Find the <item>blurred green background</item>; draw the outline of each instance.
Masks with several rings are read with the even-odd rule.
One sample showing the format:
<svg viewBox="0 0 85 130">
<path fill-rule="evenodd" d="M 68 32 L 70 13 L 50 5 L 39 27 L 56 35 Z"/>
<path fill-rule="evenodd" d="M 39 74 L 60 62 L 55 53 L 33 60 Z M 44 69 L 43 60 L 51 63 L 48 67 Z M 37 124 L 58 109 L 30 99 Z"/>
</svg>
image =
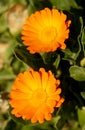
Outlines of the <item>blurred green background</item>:
<svg viewBox="0 0 85 130">
<path fill-rule="evenodd" d="M 85 51 L 84 47 L 85 43 L 85 9 L 84 4 L 85 6 L 85 0 L 0 0 L 0 130 L 54 130 L 85 130 L 85 76 Z M 51 54 L 51 53 L 45 55 L 46 65 L 50 68 L 48 64 L 54 63 L 53 64 L 54 67 L 55 65 L 57 70 L 56 75 L 56 77 L 61 79 L 62 80 L 64 80 L 64 82 L 62 81 L 62 85 L 65 92 L 66 100 L 66 101 L 57 115 L 53 119 L 50 123 L 46 122 L 42 125 L 38 124 L 32 125 L 34 124 L 28 124 L 21 121 L 17 121 L 17 119 L 11 115 L 9 113 L 9 108 L 8 101 L 10 90 L 16 76 L 19 72 L 23 72 L 25 70 L 30 66 L 35 68 L 34 62 L 35 64 L 36 60 L 36 55 L 32 56 L 33 55 L 27 54 L 29 58 L 27 59 L 26 59 L 24 51 L 22 48 L 23 47 L 17 48 L 16 47 L 22 44 L 20 43 L 22 42 L 20 38 L 21 34 L 20 33 L 23 25 L 27 17 L 28 17 L 34 12 L 38 10 L 44 9 L 45 7 L 49 7 L 50 9 L 55 8 L 61 10 L 68 15 L 68 18 L 72 20 L 72 22 L 69 41 L 67 41 L 67 49 L 63 51 L 57 53 L 55 63 L 52 59 L 55 54 Z M 21 48 L 21 54 L 18 52 Z M 47 58 L 48 56 L 49 54 L 49 59 Z M 29 59 L 33 59 L 32 61 Z M 39 57 L 38 54 L 37 57 Z M 41 63 L 40 60 L 39 63 Z M 65 76 L 62 75 L 65 74 Z"/>
</svg>

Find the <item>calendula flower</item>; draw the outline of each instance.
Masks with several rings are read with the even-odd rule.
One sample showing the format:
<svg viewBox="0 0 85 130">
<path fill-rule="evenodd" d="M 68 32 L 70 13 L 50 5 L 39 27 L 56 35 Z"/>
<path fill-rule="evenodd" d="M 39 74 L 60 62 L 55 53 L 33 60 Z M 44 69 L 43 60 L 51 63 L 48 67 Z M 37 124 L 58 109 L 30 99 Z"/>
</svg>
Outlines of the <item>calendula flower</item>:
<svg viewBox="0 0 85 130">
<path fill-rule="evenodd" d="M 61 89 L 62 88 L 58 88 L 60 81 L 55 79 L 55 78 L 51 71 L 46 72 L 44 69 L 45 68 L 40 68 L 39 72 L 35 71 L 32 69 L 28 71 L 23 72 L 25 73 L 20 73 L 17 77 L 13 85 L 12 90 L 10 93 L 10 102 L 9 102 L 13 109 L 12 110 L 12 114 L 13 114 L 17 117 L 22 117 L 22 118 L 27 120 L 31 120 L 32 123 L 39 121 L 39 123 L 43 123 L 45 119 L 46 120 L 51 120 L 52 114 L 54 110 L 55 107 L 60 107 L 64 100 L 64 98 L 60 97 Z"/>
<path fill-rule="evenodd" d="M 22 34 L 23 35 L 22 38 L 23 42 L 27 47 L 27 49 L 31 52 L 29 53 L 43 52 L 47 52 L 54 51 L 58 48 L 65 49 L 66 47 L 65 42 L 64 44 L 65 38 L 66 40 L 69 36 L 69 30 L 68 28 L 71 22 L 70 20 L 66 21 L 67 20 L 67 16 L 62 12 L 60 12 L 56 9 L 49 10 L 51 9 L 48 8 L 46 8 L 40 11 L 38 11 L 33 14 L 27 19 L 25 24 L 23 25 Z"/>
</svg>

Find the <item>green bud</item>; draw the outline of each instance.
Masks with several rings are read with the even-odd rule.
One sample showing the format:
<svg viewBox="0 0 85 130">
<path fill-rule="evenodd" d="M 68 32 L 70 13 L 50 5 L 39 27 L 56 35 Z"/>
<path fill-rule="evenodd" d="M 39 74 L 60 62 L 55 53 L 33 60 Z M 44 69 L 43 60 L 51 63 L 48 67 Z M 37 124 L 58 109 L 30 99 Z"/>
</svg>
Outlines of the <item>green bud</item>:
<svg viewBox="0 0 85 130">
<path fill-rule="evenodd" d="M 80 62 L 80 66 L 85 67 L 85 58 L 83 58 Z"/>
</svg>

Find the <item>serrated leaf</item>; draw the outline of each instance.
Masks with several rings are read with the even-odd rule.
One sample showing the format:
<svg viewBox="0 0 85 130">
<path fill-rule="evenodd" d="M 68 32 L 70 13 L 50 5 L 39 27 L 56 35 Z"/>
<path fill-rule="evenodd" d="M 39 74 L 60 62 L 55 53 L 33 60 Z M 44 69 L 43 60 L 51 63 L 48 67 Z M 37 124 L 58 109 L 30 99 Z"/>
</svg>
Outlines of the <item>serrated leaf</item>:
<svg viewBox="0 0 85 130">
<path fill-rule="evenodd" d="M 45 66 L 42 58 L 40 55 L 41 54 L 35 53 L 37 54 L 30 54 L 28 50 L 27 51 L 25 46 L 18 46 L 14 49 L 15 55 L 16 57 L 25 63 L 29 66 L 33 68 L 34 70 L 38 70 L 40 67 L 44 67 Z"/>
<path fill-rule="evenodd" d="M 79 81 L 85 81 L 85 68 L 74 65 L 75 66 L 71 66 L 69 70 L 70 74 L 70 78 L 71 77 L 76 80 Z"/>
</svg>

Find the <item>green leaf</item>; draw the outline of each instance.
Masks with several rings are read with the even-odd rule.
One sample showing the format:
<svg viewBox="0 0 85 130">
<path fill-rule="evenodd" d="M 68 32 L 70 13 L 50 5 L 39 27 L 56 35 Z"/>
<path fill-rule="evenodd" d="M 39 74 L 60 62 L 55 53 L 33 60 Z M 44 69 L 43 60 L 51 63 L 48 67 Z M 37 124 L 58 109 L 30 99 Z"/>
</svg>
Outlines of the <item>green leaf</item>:
<svg viewBox="0 0 85 130">
<path fill-rule="evenodd" d="M 25 46 L 18 46 L 14 49 L 15 55 L 16 57 L 31 67 L 35 70 L 37 70 L 41 67 L 45 67 L 42 57 L 41 58 L 40 54 L 36 53 L 37 54 L 30 54 L 28 50 L 27 51 Z"/>
<path fill-rule="evenodd" d="M 13 57 L 12 58 L 13 54 L 13 50 L 18 43 L 17 41 L 13 39 L 11 42 L 11 43 L 6 50 L 4 54 L 4 59 L 6 63 L 7 61 L 8 63 L 9 59 L 11 60 Z"/>
<path fill-rule="evenodd" d="M 73 64 L 77 57 L 76 58 L 76 53 L 71 51 L 70 49 L 66 49 L 61 51 L 64 53 L 64 58 L 62 59 L 69 61 L 71 63 L 69 64 Z"/>
<path fill-rule="evenodd" d="M 85 26 L 82 31 L 82 35 L 81 40 L 82 44 L 85 44 Z"/>
<path fill-rule="evenodd" d="M 85 92 L 82 92 L 80 93 L 83 98 L 85 99 Z"/>
<path fill-rule="evenodd" d="M 9 111 L 9 115 L 16 123 L 20 123 L 24 125 L 30 124 L 31 122 L 27 120 L 23 120 L 22 118 L 18 118 L 14 116 L 11 112 L 12 108 L 10 106 Z"/>
<path fill-rule="evenodd" d="M 52 128 L 48 127 L 48 125 L 40 124 L 35 126 L 30 126 L 28 125 L 24 126 L 21 130 L 53 130 L 53 128 L 51 129 Z"/>
<path fill-rule="evenodd" d="M 26 0 L 13 0 L 14 3 L 19 3 L 25 5 L 26 5 Z"/>
<path fill-rule="evenodd" d="M 75 0 L 62 0 L 64 1 L 60 0 L 50 0 L 50 1 L 53 5 L 55 7 L 58 9 L 63 10 L 70 10 L 72 8 L 78 9 L 82 9 L 83 8 L 79 5 L 78 4 Z"/>
<path fill-rule="evenodd" d="M 14 57 L 13 61 L 12 62 L 11 66 L 13 69 L 13 71 L 15 75 L 19 73 L 20 72 L 22 72 L 28 68 L 27 64 L 26 64 L 22 62 L 21 62 Z"/>
<path fill-rule="evenodd" d="M 4 33 L 3 31 L 0 35 L 0 43 L 5 43 L 3 44 L 7 43 L 5 44 L 9 43 L 7 44 L 12 43 L 10 42 L 14 39 L 11 39 L 11 37 L 9 33 L 5 30 L 4 29 Z"/>
<path fill-rule="evenodd" d="M 85 67 L 85 58 L 81 59 L 80 63 L 81 67 Z"/>
<path fill-rule="evenodd" d="M 36 11 L 41 10 L 46 7 L 51 8 L 52 8 L 52 6 L 49 0 L 29 0 L 28 13 L 29 15 L 35 12 Z M 27 1 L 28 0 L 26 0 L 26 1 Z"/>
<path fill-rule="evenodd" d="M 85 124 L 85 107 L 81 108 L 83 109 L 78 109 L 78 117 L 79 123 L 81 126 L 82 128 Z"/>
<path fill-rule="evenodd" d="M 85 124 L 82 129 L 83 130 L 85 130 Z"/>
<path fill-rule="evenodd" d="M 56 68 L 57 69 L 59 65 L 60 61 L 60 55 L 58 55 L 54 63 L 53 64 Z"/>
<path fill-rule="evenodd" d="M 28 9 L 28 14 L 30 15 L 36 11 L 36 9 L 33 4 L 29 4 Z"/>
<path fill-rule="evenodd" d="M 2 15 L 0 18 L 0 33 L 6 30 L 7 28 L 7 23 L 4 16 Z"/>
<path fill-rule="evenodd" d="M 71 77 L 76 80 L 79 81 L 85 81 L 85 68 L 74 65 L 75 66 L 71 66 L 69 70 L 70 74 L 70 78 Z"/>
<path fill-rule="evenodd" d="M 20 130 L 37 130 L 31 126 L 27 125 L 25 126 Z"/>
<path fill-rule="evenodd" d="M 9 6 L 10 0 L 7 2 L 7 0 L 0 0 L 0 14 L 7 10 Z"/>
<path fill-rule="evenodd" d="M 15 78 L 16 77 L 13 73 L 11 69 L 9 68 L 10 69 L 1 70 L 0 73 L 0 80 L 10 80 Z"/>
<path fill-rule="evenodd" d="M 81 33 L 80 31 L 81 35 L 81 43 L 84 44 L 85 44 L 85 31 L 84 22 L 82 17 L 80 17 L 79 20 L 80 20 L 81 28 Z"/>
<path fill-rule="evenodd" d="M 22 126 L 20 123 L 16 124 L 13 120 L 9 120 L 9 121 L 6 126 L 4 130 L 19 130 L 20 129 L 21 130 Z"/>
</svg>

